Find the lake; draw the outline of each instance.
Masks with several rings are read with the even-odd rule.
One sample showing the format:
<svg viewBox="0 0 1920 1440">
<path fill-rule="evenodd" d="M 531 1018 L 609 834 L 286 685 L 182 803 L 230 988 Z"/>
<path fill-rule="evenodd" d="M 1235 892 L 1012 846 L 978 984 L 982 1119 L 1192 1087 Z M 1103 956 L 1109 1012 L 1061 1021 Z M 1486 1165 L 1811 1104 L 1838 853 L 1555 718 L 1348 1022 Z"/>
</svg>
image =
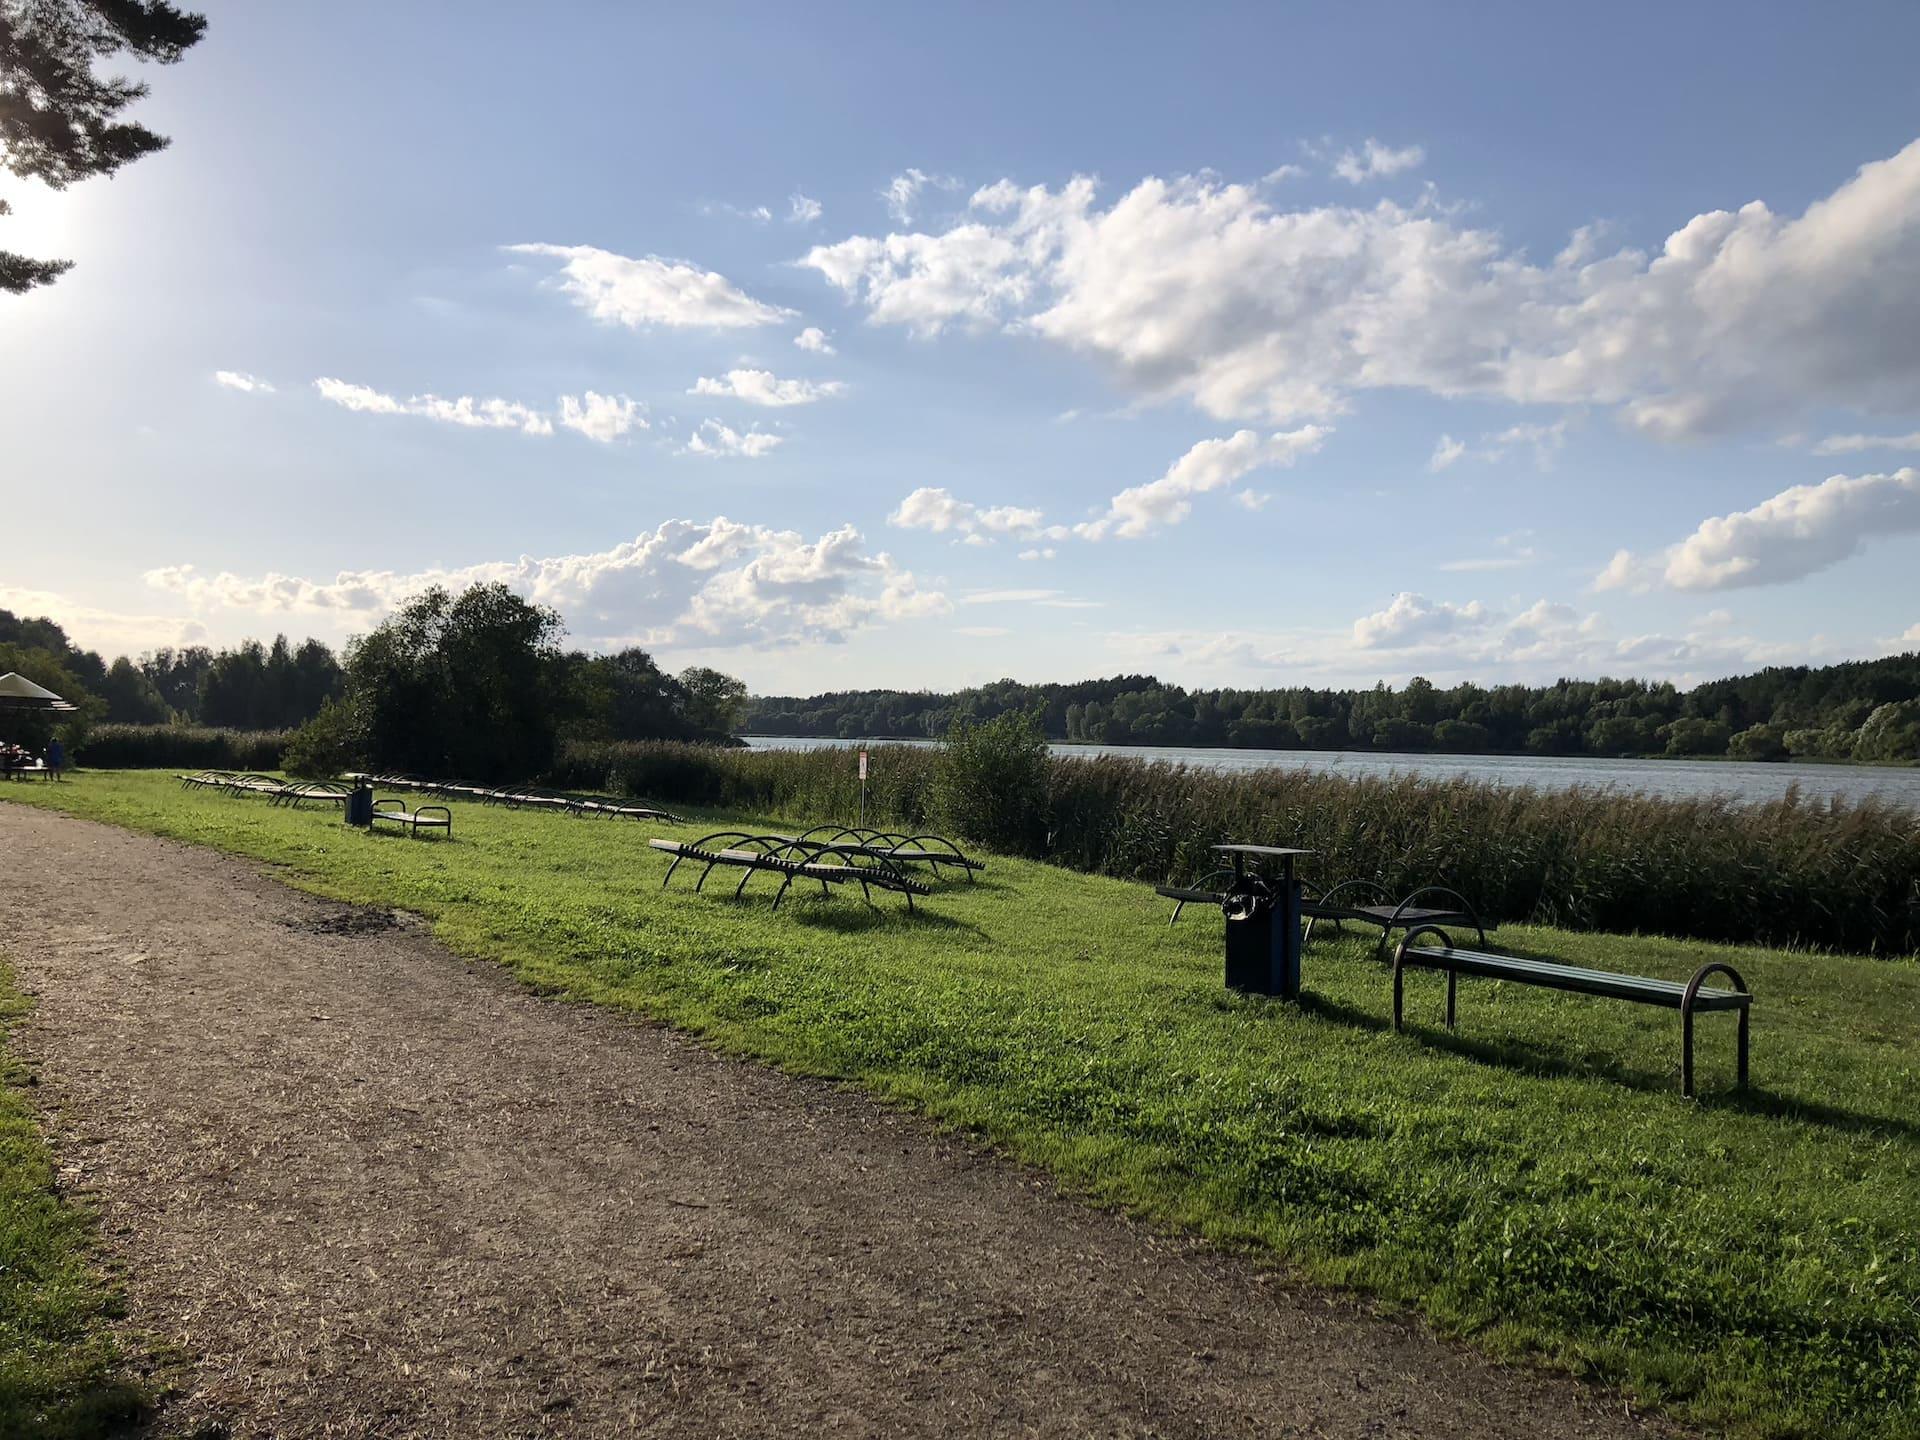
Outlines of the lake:
<svg viewBox="0 0 1920 1440">
<path fill-rule="evenodd" d="M 1495 756 L 1055 744 L 1050 747 L 1057 754 L 1071 756 L 1112 755 L 1226 771 L 1283 767 L 1356 776 L 1418 775 L 1439 778 L 1465 777 L 1502 784 L 1552 790 L 1587 786 L 1673 797 L 1693 797 L 1722 794 L 1742 800 L 1774 800 L 1796 786 L 1804 795 L 1856 799 L 1876 796 L 1920 810 L 1920 768 L 1833 765 L 1798 762 L 1760 763 L 1731 761 L 1616 759 L 1588 757 Z M 853 748 L 862 742 L 809 737 L 746 736 L 746 745 L 756 749 Z M 869 742 L 932 745 L 930 740 Z"/>
</svg>

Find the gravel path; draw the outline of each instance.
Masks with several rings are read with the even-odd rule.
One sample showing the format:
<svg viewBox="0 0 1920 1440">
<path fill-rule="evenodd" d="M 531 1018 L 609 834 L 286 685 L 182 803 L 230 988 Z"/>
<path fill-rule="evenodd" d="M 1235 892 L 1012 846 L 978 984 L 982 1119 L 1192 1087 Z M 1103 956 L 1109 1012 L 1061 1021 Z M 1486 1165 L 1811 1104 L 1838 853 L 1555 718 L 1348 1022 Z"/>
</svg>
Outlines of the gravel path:
<svg viewBox="0 0 1920 1440">
<path fill-rule="evenodd" d="M 533 998 L 496 969 L 451 957 L 413 920 L 308 898 L 223 855 L 20 807 L 0 805 L 0 933 L 36 1008 L 19 1041 L 38 1069 L 65 1184 L 90 1193 L 127 1286 L 133 1330 L 175 1341 L 194 1360 L 161 1428 L 181 1435 L 215 1419 L 242 1436 L 940 1435 L 1613 1437 L 1648 1433 L 1609 1398 L 1565 1380 L 1495 1365 L 1361 1307 L 1055 1196 L 1045 1181 L 844 1089 L 713 1056 L 678 1036 L 597 1010 Z"/>
</svg>

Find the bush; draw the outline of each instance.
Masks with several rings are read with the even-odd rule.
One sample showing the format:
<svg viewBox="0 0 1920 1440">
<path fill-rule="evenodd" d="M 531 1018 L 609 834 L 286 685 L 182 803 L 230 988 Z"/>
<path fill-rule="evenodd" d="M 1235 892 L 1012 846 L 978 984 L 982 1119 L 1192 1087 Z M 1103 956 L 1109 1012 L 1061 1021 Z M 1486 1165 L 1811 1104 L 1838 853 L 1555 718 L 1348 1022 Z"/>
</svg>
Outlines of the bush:
<svg viewBox="0 0 1920 1440">
<path fill-rule="evenodd" d="M 291 734 L 284 750 L 284 767 L 288 774 L 303 778 L 328 779 L 363 764 L 365 748 L 364 732 L 349 704 L 329 698 L 316 716 Z"/>
<path fill-rule="evenodd" d="M 291 732 L 278 730 L 256 731 L 165 725 L 156 726 L 111 724 L 94 727 L 75 748 L 75 762 L 97 768 L 169 768 L 187 771 L 210 769 L 267 771 L 280 769 Z"/>
<path fill-rule="evenodd" d="M 1784 758 L 1788 753 L 1782 726 L 1762 723 L 1751 727 L 1732 736 L 1728 746 L 1728 753 L 1736 759 L 1754 761 L 1770 761 Z"/>
<path fill-rule="evenodd" d="M 1039 715 L 1009 712 L 982 723 L 955 722 L 941 751 L 935 786 L 935 808 L 941 824 L 957 836 L 1009 854 L 1038 857 L 1047 851 L 1050 749 Z"/>
</svg>

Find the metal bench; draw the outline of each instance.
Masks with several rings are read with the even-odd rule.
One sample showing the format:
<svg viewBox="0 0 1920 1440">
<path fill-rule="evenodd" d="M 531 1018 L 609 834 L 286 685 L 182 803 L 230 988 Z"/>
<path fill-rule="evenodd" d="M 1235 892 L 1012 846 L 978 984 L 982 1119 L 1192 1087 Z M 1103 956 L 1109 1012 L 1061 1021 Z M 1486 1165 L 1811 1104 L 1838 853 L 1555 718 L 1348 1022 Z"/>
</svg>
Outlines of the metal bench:
<svg viewBox="0 0 1920 1440">
<path fill-rule="evenodd" d="M 653 837 L 648 845 L 674 857 L 662 882 L 663 889 L 683 860 L 704 866 L 694 888 L 698 892 L 715 868 L 735 868 L 744 871 L 734 893 L 738 899 L 755 873 L 778 873 L 783 881 L 773 900 L 775 909 L 795 880 L 819 881 L 825 895 L 833 884 L 858 884 L 869 906 L 873 888 L 903 895 L 911 913 L 914 897 L 932 895 L 931 887 L 906 876 L 894 863 L 877 856 L 833 852 L 826 847 L 776 835 L 755 835 L 748 832 L 717 832 L 690 843 Z"/>
<path fill-rule="evenodd" d="M 1455 1027 L 1457 978 L 1463 974 L 1679 1010 L 1682 1021 L 1682 1093 L 1689 1099 L 1694 1097 L 1693 1019 L 1697 1012 L 1735 1010 L 1738 1014 L 1737 1082 L 1745 1088 L 1749 1074 L 1749 1016 L 1752 996 L 1738 972 L 1722 962 L 1705 963 L 1684 983 L 1563 965 L 1556 962 L 1453 949 L 1446 933 L 1431 926 L 1411 930 L 1398 946 L 1393 957 L 1393 1023 L 1396 1031 L 1403 1029 L 1403 984 L 1407 969 L 1443 971 L 1447 976 L 1446 1025 Z M 1707 988 L 1704 981 L 1714 973 L 1725 974 L 1734 989 Z M 1424 947 L 1414 943 L 1427 934 L 1437 935 L 1448 948 Z"/>
<path fill-rule="evenodd" d="M 299 808 L 308 803 L 346 806 L 350 793 L 342 786 L 329 782 L 297 782 L 289 784 L 270 796 L 270 804 L 292 808 Z"/>
<path fill-rule="evenodd" d="M 371 818 L 372 823 L 385 822 L 406 827 L 412 837 L 417 838 L 422 829 L 436 829 L 445 831 L 447 838 L 451 838 L 451 811 L 445 805 L 423 805 L 412 811 L 406 810 L 404 801 L 396 798 L 375 800 Z M 381 807 L 396 807 L 387 810 Z"/>
</svg>

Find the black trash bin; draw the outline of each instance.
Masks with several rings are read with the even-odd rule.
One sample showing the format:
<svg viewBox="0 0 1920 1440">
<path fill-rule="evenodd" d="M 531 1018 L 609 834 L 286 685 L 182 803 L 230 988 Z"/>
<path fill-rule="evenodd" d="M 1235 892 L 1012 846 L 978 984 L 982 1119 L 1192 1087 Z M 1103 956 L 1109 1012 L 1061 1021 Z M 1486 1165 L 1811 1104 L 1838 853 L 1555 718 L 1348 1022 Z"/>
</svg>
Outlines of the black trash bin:
<svg viewBox="0 0 1920 1440">
<path fill-rule="evenodd" d="M 357 784 L 349 793 L 344 809 L 346 824 L 370 829 L 372 819 L 374 796 L 372 788 L 367 784 Z"/>
</svg>

